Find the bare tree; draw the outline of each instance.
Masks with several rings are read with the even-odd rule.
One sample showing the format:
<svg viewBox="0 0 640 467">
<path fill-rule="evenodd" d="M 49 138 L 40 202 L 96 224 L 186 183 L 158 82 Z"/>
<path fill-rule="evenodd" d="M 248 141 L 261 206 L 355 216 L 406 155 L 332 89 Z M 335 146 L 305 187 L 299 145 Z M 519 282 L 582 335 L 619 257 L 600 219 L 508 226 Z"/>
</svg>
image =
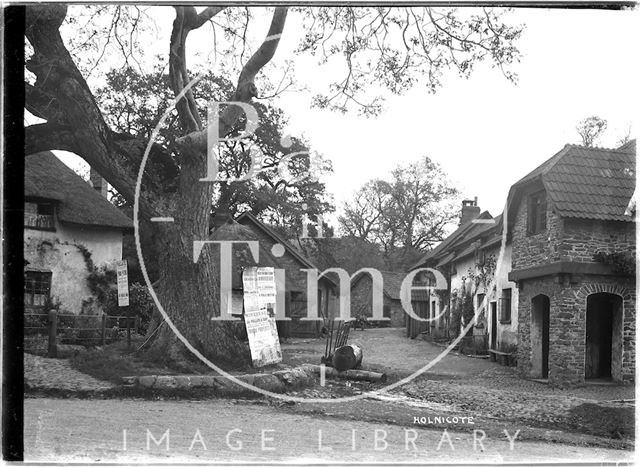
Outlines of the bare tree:
<svg viewBox="0 0 640 467">
<path fill-rule="evenodd" d="M 357 238 L 380 244 L 388 255 L 398 251 L 423 250 L 442 240 L 447 226 L 457 215 L 455 200 L 458 194 L 457 190 L 451 185 L 446 175 L 438 165 L 426 157 L 422 161 L 397 166 L 392 172 L 390 180 L 375 179 L 370 181 L 354 194 L 354 200 L 344 203 L 343 215 L 339 217 L 339 223 L 344 233 Z"/>
<path fill-rule="evenodd" d="M 591 116 L 580 121 L 576 129 L 582 140 L 582 145 L 589 147 L 593 147 L 607 128 L 607 121 L 597 116 Z"/>
<path fill-rule="evenodd" d="M 207 239 L 211 204 L 216 204 L 219 191 L 214 183 L 199 182 L 206 172 L 207 129 L 201 118 L 193 91 L 185 89 L 191 78 L 187 65 L 187 39 L 191 32 L 207 24 L 239 41 L 234 49 L 238 66 L 234 89 L 229 100 L 246 103 L 260 95 L 258 74 L 273 60 L 290 11 L 283 6 L 271 9 L 263 41 L 250 53 L 245 39 L 250 16 L 245 9 L 214 6 L 198 11 L 195 7 L 177 6 L 168 48 L 170 82 L 174 96 L 185 95 L 177 101 L 177 127 L 180 133 L 169 146 L 154 142 L 146 169 L 139 201 L 139 217 L 172 216 L 176 222 L 156 225 L 164 244 L 158 259 L 161 273 L 157 291 L 165 309 L 178 328 L 203 355 L 219 363 L 232 364 L 246 356 L 246 349 L 236 340 L 230 323 L 212 322 L 210 318 L 219 315 L 220 303 L 213 253 L 206 247 L 197 263 L 193 261 L 193 241 Z M 515 44 L 522 28 L 508 26 L 500 20 L 501 11 L 485 9 L 459 13 L 454 10 L 437 10 L 430 8 L 293 8 L 291 12 L 300 15 L 306 31 L 298 50 L 320 55 L 322 61 L 341 56 L 346 64 L 344 78 L 337 78 L 326 95 L 317 97 L 316 105 L 342 110 L 354 105 L 366 113 L 380 111 L 380 100 L 364 101 L 368 84 L 379 84 L 398 94 L 421 80 L 432 90 L 440 85 L 443 71 L 452 68 L 467 77 L 475 63 L 488 58 L 512 81 L 516 77 L 507 68 L 519 58 Z M 26 65 L 36 81 L 26 83 L 26 109 L 46 122 L 28 126 L 25 133 L 26 155 L 46 150 L 66 150 L 79 155 L 95 169 L 130 203 L 134 200 L 137 173 L 148 141 L 148 137 L 116 131 L 107 124 L 93 93 L 59 32 L 67 14 L 67 7 L 59 3 L 27 6 L 25 35 L 33 52 Z M 166 360 L 182 362 L 188 353 L 165 325 L 155 336 L 152 349 L 163 354 Z M 226 136 L 240 123 L 242 112 L 237 105 L 223 107 L 220 117 L 219 136 Z M 121 47 L 123 55 L 131 54 L 133 39 Z M 135 12 L 127 16 L 137 22 Z M 115 22 L 111 30 L 117 35 Z M 212 49 L 218 44 L 213 37 Z"/>
</svg>

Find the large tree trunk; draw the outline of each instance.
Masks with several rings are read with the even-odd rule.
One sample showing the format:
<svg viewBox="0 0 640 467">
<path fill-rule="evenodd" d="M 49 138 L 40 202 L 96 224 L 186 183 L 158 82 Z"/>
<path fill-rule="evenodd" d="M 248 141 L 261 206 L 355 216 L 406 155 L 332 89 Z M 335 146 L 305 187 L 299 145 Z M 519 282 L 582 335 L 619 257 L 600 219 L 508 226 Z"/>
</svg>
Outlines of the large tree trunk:
<svg viewBox="0 0 640 467">
<path fill-rule="evenodd" d="M 233 322 L 212 321 L 212 317 L 219 316 L 220 300 L 218 255 L 215 255 L 212 246 L 205 246 L 196 263 L 193 259 L 194 242 L 208 239 L 210 210 L 213 191 L 213 183 L 198 181 L 205 174 L 206 166 L 205 158 L 185 150 L 182 156 L 191 160 L 192 164 L 184 164 L 180 176 L 180 184 L 174 210 L 170 213 L 174 219 L 173 223 L 162 225 L 164 244 L 159 256 L 160 279 L 157 291 L 162 305 L 172 322 L 195 349 L 208 359 L 225 367 L 233 367 L 249 363 L 248 347 L 235 337 Z M 167 325 L 163 325 L 148 351 L 151 356 L 166 353 L 167 360 L 174 365 L 181 366 L 193 356 L 177 338 L 172 329 Z"/>
</svg>

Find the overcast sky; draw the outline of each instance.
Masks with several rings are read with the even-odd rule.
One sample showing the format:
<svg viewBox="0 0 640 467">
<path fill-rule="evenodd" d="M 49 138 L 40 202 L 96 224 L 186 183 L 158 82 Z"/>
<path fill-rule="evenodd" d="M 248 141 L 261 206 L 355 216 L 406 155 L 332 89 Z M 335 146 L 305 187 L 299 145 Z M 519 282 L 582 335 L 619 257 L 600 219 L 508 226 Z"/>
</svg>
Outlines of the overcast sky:
<svg viewBox="0 0 640 467">
<path fill-rule="evenodd" d="M 301 59 L 295 68 L 299 82 L 311 83 L 309 90 L 282 94 L 275 102 L 290 116 L 290 134 L 305 134 L 314 149 L 333 161 L 334 173 L 326 182 L 338 208 L 362 184 L 374 177 L 387 177 L 391 169 L 400 161 L 412 161 L 426 155 L 442 165 L 466 198 L 477 196 L 481 207 L 496 215 L 502 211 L 510 185 L 558 151 L 566 144 L 579 142 L 575 127 L 578 121 L 588 116 L 597 115 L 609 121 L 609 126 L 602 140 L 602 146 L 613 147 L 632 125 L 633 135 L 638 127 L 638 74 L 639 14 L 631 11 L 517 9 L 504 20 L 511 23 L 524 23 L 526 28 L 518 46 L 523 56 L 519 65 L 514 68 L 520 77 L 517 85 L 510 83 L 496 70 L 487 65 L 479 66 L 468 80 L 449 73 L 434 96 L 418 86 L 403 96 L 388 96 L 383 114 L 374 119 L 310 108 L 314 80 L 322 70 L 313 60 Z M 290 58 L 296 43 L 285 29 L 282 43 L 273 60 L 277 62 Z M 168 35 L 173 14 L 169 8 L 162 16 L 160 36 Z M 78 164 L 69 158 L 63 158 L 71 165 Z M 196 37 L 191 43 L 204 43 Z M 160 52 L 168 46 L 164 40 Z"/>
</svg>

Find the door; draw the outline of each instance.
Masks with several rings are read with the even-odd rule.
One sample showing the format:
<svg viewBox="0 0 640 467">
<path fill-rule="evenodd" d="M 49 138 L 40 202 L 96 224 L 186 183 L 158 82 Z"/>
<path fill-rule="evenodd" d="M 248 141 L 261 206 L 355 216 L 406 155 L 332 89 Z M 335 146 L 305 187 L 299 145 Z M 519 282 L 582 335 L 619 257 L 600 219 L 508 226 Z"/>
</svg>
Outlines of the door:
<svg viewBox="0 0 640 467">
<path fill-rule="evenodd" d="M 538 295 L 532 299 L 531 326 L 531 332 L 530 336 L 531 340 L 532 360 L 532 371 L 531 375 L 535 378 L 540 378 L 544 379 L 548 378 L 549 370 L 549 322 L 550 302 L 549 297 L 542 295 Z"/>
<path fill-rule="evenodd" d="M 491 330 L 491 341 L 490 348 L 494 350 L 498 350 L 497 347 L 497 302 L 490 302 L 490 308 Z"/>
<path fill-rule="evenodd" d="M 587 299 L 587 307 L 585 345 L 585 378 L 607 378 L 611 377 L 613 322 L 614 314 L 619 306 L 621 299 L 619 296 L 607 293 L 598 293 L 590 295 Z"/>
</svg>

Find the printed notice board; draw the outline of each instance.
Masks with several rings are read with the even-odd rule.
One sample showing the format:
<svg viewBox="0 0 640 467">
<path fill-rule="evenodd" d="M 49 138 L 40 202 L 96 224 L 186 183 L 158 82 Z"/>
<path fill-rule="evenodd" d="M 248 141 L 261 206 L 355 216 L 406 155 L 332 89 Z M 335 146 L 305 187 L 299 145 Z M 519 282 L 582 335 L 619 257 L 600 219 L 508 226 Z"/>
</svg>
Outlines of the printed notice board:
<svg viewBox="0 0 640 467">
<path fill-rule="evenodd" d="M 118 307 L 129 306 L 129 293 L 128 278 L 127 261 L 123 260 L 117 262 L 116 268 L 117 276 Z"/>
<path fill-rule="evenodd" d="M 275 276 L 273 268 L 261 268 L 251 267 L 243 270 L 244 314 L 245 324 L 247 332 L 253 365 L 259 367 L 282 361 L 282 356 L 273 308 L 275 304 Z"/>
</svg>

